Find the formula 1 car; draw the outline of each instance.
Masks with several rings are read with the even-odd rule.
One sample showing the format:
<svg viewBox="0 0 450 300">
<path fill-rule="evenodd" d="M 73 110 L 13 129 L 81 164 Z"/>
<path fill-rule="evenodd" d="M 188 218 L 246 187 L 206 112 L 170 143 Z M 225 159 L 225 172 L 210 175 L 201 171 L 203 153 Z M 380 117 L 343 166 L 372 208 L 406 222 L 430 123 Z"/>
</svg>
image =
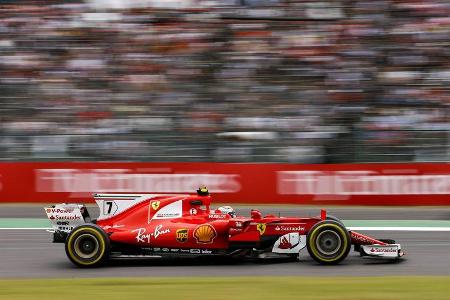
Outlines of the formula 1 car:
<svg viewBox="0 0 450 300">
<path fill-rule="evenodd" d="M 298 256 L 300 251 L 306 247 L 311 257 L 320 264 L 337 264 L 346 258 L 352 245 L 362 256 L 392 258 L 397 259 L 403 255 L 400 244 L 396 244 L 393 240 L 378 240 L 347 229 L 341 221 L 322 210 L 319 217 L 279 217 L 272 215 L 262 216 L 258 210 L 251 210 L 250 217 L 235 216 L 233 211 L 211 209 L 211 196 L 206 188 L 201 188 L 194 195 L 155 194 L 94 194 L 94 198 L 100 209 L 100 216 L 95 220 L 91 220 L 87 208 L 81 204 L 61 204 L 45 208 L 48 217 L 52 224 L 53 242 L 65 243 L 65 250 L 68 257 L 75 265 L 82 267 L 98 266 L 113 258 L 134 257 L 192 256 L 213 255 L 250 257 L 254 258 L 271 256 Z"/>
</svg>

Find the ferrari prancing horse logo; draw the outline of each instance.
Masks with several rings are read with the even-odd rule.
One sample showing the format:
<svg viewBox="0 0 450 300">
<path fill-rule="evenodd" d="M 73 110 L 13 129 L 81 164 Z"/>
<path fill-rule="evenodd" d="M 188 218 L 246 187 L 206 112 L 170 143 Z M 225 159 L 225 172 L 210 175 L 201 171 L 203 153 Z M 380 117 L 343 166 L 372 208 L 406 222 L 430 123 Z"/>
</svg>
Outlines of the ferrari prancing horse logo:
<svg viewBox="0 0 450 300">
<path fill-rule="evenodd" d="M 158 209 L 160 205 L 160 201 L 152 201 L 151 204 L 151 206 L 155 211 L 158 210 Z"/>
<path fill-rule="evenodd" d="M 258 223 L 256 227 L 257 230 L 259 231 L 260 235 L 263 235 L 266 229 L 266 224 L 262 223 Z"/>
</svg>

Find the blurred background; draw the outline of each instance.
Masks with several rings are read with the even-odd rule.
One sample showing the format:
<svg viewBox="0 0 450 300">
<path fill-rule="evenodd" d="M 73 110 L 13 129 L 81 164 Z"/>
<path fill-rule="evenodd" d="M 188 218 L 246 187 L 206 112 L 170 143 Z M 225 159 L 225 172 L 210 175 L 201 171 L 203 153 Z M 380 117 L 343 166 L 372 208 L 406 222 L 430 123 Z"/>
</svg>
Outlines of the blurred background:
<svg viewBox="0 0 450 300">
<path fill-rule="evenodd" d="M 196 161 L 330 163 L 359 162 L 449 161 L 450 156 L 449 102 L 450 98 L 450 2 L 443 0 L 336 1 L 229 0 L 209 1 L 142 0 L 138 1 L 104 0 L 20 0 L 2 0 L 0 7 L 0 160 L 141 161 Z"/>
</svg>

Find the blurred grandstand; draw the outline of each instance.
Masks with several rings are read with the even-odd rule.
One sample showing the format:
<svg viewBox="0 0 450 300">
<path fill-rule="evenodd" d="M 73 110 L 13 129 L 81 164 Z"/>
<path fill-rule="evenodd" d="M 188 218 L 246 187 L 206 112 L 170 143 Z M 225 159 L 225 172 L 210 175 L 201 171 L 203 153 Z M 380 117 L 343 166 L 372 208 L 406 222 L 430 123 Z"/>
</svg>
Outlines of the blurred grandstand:
<svg viewBox="0 0 450 300">
<path fill-rule="evenodd" d="M 98 0 L 86 1 L 38 0 L 3 1 L 0 6 L 0 156 L 2 160 L 47 160 L 206 161 L 323 163 L 405 161 L 448 161 L 450 157 L 449 105 L 450 101 L 450 2 L 445 0 L 339 1 L 293 1 L 259 0 L 188 1 L 163 0 L 141 1 Z"/>
</svg>

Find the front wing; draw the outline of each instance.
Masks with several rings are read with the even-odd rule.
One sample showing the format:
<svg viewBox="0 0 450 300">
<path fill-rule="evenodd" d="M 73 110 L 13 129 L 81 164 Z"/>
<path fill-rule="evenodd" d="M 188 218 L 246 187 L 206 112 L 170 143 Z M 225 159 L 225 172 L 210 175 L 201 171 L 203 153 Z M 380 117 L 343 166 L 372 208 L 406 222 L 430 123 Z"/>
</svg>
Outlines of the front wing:
<svg viewBox="0 0 450 300">
<path fill-rule="evenodd" d="M 383 241 L 384 240 L 378 240 L 354 231 L 350 231 L 350 235 L 352 240 L 352 244 L 355 246 L 355 250 L 360 252 L 361 256 L 373 257 L 386 258 L 399 258 L 405 255 L 401 248 L 401 245 L 396 243 Z"/>
</svg>

